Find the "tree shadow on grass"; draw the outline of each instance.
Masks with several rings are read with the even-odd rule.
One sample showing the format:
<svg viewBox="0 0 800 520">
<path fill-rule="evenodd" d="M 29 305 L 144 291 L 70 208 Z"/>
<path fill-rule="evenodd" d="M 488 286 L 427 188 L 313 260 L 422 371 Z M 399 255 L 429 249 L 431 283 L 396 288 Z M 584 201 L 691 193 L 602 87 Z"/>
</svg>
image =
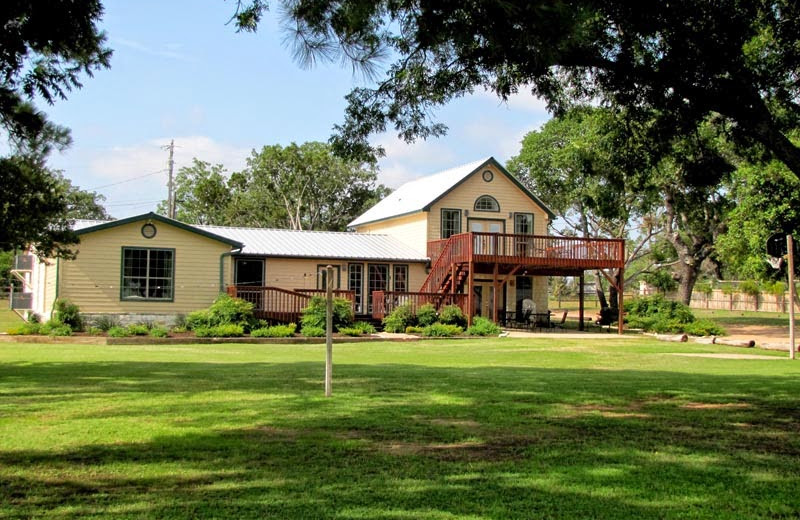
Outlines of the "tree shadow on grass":
<svg viewBox="0 0 800 520">
<path fill-rule="evenodd" d="M 11 374 L 22 390 L 3 394 L 3 401 L 17 403 L 21 414 L 29 407 L 58 406 L 58 399 L 86 400 L 87 408 L 73 420 L 131 417 L 167 424 L 176 413 L 193 420 L 184 432 L 153 436 L 140 442 L 98 441 L 67 449 L 3 449 L 0 454 L 0 512 L 23 517 L 41 514 L 84 516 L 347 518 L 535 518 L 540 517 L 651 518 L 790 518 L 800 507 L 794 480 L 800 471 L 798 380 L 792 377 L 728 376 L 628 370 L 554 369 L 509 367 L 441 368 L 413 365 L 336 365 L 335 399 L 322 399 L 319 363 L 262 364 L 144 363 L 46 364 L 1 367 L 0 378 Z M 88 404 L 103 393 L 123 403 L 107 411 Z M 264 395 L 264 400 L 214 400 L 225 393 Z M 185 402 L 189 394 L 202 395 L 200 402 Z M 241 411 L 253 412 L 232 420 Z"/>
</svg>

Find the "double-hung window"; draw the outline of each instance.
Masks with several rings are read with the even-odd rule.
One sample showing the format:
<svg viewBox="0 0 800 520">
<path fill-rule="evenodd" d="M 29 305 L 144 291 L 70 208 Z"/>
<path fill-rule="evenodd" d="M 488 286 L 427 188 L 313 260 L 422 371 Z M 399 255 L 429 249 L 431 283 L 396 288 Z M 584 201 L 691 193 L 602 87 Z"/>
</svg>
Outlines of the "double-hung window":
<svg viewBox="0 0 800 520">
<path fill-rule="evenodd" d="M 132 248 L 124 247 L 122 253 L 121 300 L 130 300 L 172 301 L 174 297 L 174 250 L 170 249 L 140 248 Z"/>
<path fill-rule="evenodd" d="M 461 209 L 441 209 L 441 238 L 446 239 L 455 234 L 461 233 Z"/>
</svg>

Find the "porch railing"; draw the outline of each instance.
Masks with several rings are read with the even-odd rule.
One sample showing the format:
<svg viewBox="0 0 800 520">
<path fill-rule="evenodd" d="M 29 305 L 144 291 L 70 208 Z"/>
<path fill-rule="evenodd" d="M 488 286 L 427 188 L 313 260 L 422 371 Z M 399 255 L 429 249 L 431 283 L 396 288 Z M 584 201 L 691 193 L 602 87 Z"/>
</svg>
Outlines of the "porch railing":
<svg viewBox="0 0 800 520">
<path fill-rule="evenodd" d="M 302 310 L 308 306 L 312 296 L 318 295 L 325 296 L 325 290 L 307 289 L 290 290 L 276 287 L 242 286 L 229 286 L 226 291 L 230 296 L 240 298 L 254 304 L 254 314 L 257 318 L 281 323 L 298 322 L 302 314 Z M 333 291 L 335 297 L 349 299 L 353 309 L 355 308 L 354 297 L 354 291 L 337 289 Z"/>
<path fill-rule="evenodd" d="M 496 261 L 505 262 L 518 260 L 524 263 L 540 263 L 544 265 L 555 267 L 620 267 L 624 265 L 624 239 L 614 239 L 586 238 L 476 232 L 470 233 L 472 242 L 472 256 L 475 261 Z M 463 235 L 458 235 L 458 240 L 464 240 Z"/>
<path fill-rule="evenodd" d="M 458 294 L 427 292 L 406 292 L 384 291 L 374 291 L 372 294 L 372 317 L 376 319 L 381 319 L 392 312 L 396 307 L 408 304 L 414 312 L 421 306 L 430 303 L 438 310 L 447 305 L 458 305 L 465 314 L 467 314 L 467 294 Z"/>
</svg>

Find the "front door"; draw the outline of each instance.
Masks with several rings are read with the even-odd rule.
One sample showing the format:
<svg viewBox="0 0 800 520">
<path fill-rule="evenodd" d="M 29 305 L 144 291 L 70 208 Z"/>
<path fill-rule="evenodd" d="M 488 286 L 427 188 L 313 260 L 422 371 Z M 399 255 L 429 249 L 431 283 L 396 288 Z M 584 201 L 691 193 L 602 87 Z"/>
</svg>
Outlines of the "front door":
<svg viewBox="0 0 800 520">
<path fill-rule="evenodd" d="M 485 255 L 502 254 L 503 245 L 502 240 L 498 237 L 483 235 L 476 235 L 474 238 L 474 254 Z M 505 232 L 505 221 L 501 220 L 483 219 L 469 219 L 469 228 L 471 232 L 500 234 Z"/>
</svg>

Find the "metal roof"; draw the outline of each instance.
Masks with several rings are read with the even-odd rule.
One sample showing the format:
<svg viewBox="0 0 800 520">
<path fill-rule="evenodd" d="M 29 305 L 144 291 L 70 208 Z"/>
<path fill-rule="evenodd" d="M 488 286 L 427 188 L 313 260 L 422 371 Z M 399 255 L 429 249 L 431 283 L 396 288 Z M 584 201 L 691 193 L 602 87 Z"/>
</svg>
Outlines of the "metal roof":
<svg viewBox="0 0 800 520">
<path fill-rule="evenodd" d="M 490 164 L 494 166 L 547 213 L 551 218 L 555 218 L 555 214 L 536 196 L 531 192 L 492 157 L 487 157 L 476 161 L 446 170 L 408 182 L 400 187 L 347 225 L 351 227 L 426 210 L 432 205 L 472 174 Z"/>
<path fill-rule="evenodd" d="M 242 254 L 287 257 L 376 260 L 427 261 L 426 255 L 388 235 L 338 232 L 286 230 L 280 229 L 249 228 L 197 225 L 199 229 L 243 243 Z"/>
<path fill-rule="evenodd" d="M 395 261 L 428 262 L 427 256 L 390 235 L 374 234 L 363 234 L 347 232 L 305 231 L 277 229 L 234 227 L 203 225 L 191 225 L 150 213 L 119 220 L 89 220 L 75 219 L 72 229 L 82 234 L 117 226 L 129 222 L 147 219 L 153 219 L 213 238 L 221 239 L 237 247 L 241 245 L 241 254 L 257 255 L 262 256 Z"/>
</svg>

